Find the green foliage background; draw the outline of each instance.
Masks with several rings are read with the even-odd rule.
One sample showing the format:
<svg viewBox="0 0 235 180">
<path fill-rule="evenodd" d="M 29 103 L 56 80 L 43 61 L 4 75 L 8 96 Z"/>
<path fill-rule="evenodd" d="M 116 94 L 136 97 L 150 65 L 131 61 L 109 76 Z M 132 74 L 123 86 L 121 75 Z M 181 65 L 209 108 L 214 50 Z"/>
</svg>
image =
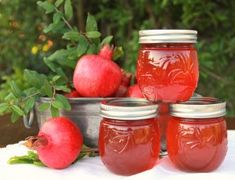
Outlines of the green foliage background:
<svg viewBox="0 0 235 180">
<path fill-rule="evenodd" d="M 136 59 L 138 48 L 138 30 L 143 29 L 158 29 L 162 28 L 175 29 L 194 29 L 198 30 L 198 41 L 197 46 L 199 55 L 200 67 L 200 79 L 197 92 L 205 96 L 212 96 L 225 99 L 228 103 L 229 115 L 235 115 L 235 75 L 234 71 L 235 67 L 235 63 L 234 59 L 235 55 L 235 1 L 227 0 L 128 0 L 72 0 L 74 16 L 70 23 L 77 27 L 83 33 L 85 29 L 85 21 L 88 12 L 94 15 L 97 19 L 100 31 L 105 35 L 114 35 L 114 44 L 123 46 L 125 55 L 117 62 L 127 70 L 135 72 Z M 30 51 L 35 44 L 44 44 L 39 39 L 39 35 L 45 34 L 41 31 L 51 19 L 36 4 L 37 0 L 0 0 L 0 76 L 3 78 L 2 83 L 2 89 L 0 96 L 4 96 L 4 91 L 7 91 L 8 84 L 4 82 L 14 79 L 21 82 L 23 68 L 31 68 L 41 72 L 47 72 L 47 68 L 42 62 L 42 57 L 53 52 L 54 50 L 65 47 L 65 42 L 60 39 L 54 34 L 49 38 L 53 41 L 54 45 L 48 52 L 40 52 L 34 55 Z M 48 1 L 53 2 L 53 0 Z"/>
</svg>

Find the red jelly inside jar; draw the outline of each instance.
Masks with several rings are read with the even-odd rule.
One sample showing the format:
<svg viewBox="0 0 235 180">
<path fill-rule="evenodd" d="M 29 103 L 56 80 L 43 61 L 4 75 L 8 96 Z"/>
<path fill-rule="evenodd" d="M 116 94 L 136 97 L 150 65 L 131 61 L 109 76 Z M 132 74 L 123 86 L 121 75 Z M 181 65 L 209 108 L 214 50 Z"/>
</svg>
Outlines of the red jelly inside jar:
<svg viewBox="0 0 235 180">
<path fill-rule="evenodd" d="M 227 149 L 227 132 L 225 119 L 222 117 L 225 112 L 225 103 L 220 103 L 216 104 L 205 105 L 193 104 L 183 107 L 192 111 L 189 113 L 185 112 L 180 114 L 182 107 L 173 105 L 173 116 L 179 116 L 177 117 L 172 117 L 168 124 L 167 139 L 167 146 L 168 154 L 170 158 L 174 165 L 180 169 L 188 171 L 205 172 L 212 171 L 219 167 L 223 161 L 226 155 Z M 194 109 L 197 111 L 193 113 Z M 189 115 L 191 114 L 194 118 Z"/>
<path fill-rule="evenodd" d="M 160 141 L 159 128 L 155 118 L 156 114 L 157 106 L 155 105 L 151 105 L 153 108 L 143 110 L 141 107 L 148 108 L 147 104 L 150 103 L 145 100 L 140 100 L 145 103 L 137 107 L 132 104 L 133 100 L 125 103 L 125 107 L 119 106 L 114 110 L 111 106 L 107 105 L 102 111 L 101 109 L 101 114 L 104 118 L 100 124 L 99 141 L 99 151 L 101 159 L 107 168 L 114 173 L 122 175 L 132 175 L 150 169 L 155 165 L 158 158 L 160 147 Z M 108 111 L 106 107 L 111 108 Z M 111 100 L 111 105 L 113 102 Z"/>
<path fill-rule="evenodd" d="M 145 30 L 140 32 L 140 46 L 138 55 L 137 70 L 137 80 L 141 90 L 143 94 L 148 100 L 153 101 L 174 102 L 181 101 L 185 101 L 189 99 L 193 94 L 197 86 L 199 73 L 198 72 L 198 64 L 197 51 L 194 45 L 196 42 L 196 36 L 197 32 L 190 30 Z"/>
</svg>

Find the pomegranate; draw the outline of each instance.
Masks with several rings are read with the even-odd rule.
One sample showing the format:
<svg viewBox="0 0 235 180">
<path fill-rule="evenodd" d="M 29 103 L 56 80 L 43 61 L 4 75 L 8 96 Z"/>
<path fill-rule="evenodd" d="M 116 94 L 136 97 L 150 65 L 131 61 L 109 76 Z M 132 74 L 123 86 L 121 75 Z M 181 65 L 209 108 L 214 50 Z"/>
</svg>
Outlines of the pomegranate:
<svg viewBox="0 0 235 180">
<path fill-rule="evenodd" d="M 133 84 L 135 85 L 130 86 L 127 93 L 127 97 L 128 97 L 143 98 L 144 98 L 144 97 L 140 89 L 138 84 Z"/>
<path fill-rule="evenodd" d="M 125 97 L 126 94 L 129 86 L 130 86 L 130 83 L 132 78 L 132 74 L 124 71 L 125 70 L 121 69 L 122 73 L 122 80 L 120 85 L 116 92 L 115 91 L 114 97 Z"/>
<path fill-rule="evenodd" d="M 75 88 L 81 96 L 88 97 L 105 97 L 113 95 L 117 90 L 120 85 L 122 79 L 122 75 L 120 67 L 115 63 L 112 60 L 112 52 L 113 52 L 112 48 L 108 45 L 104 45 L 101 49 L 99 53 L 96 55 L 95 54 L 85 55 L 80 58 L 76 66 L 74 73 L 73 79 L 73 83 Z"/>
<path fill-rule="evenodd" d="M 43 124 L 37 136 L 29 137 L 26 145 L 31 148 L 37 151 L 39 158 L 42 162 L 42 163 L 51 168 L 62 169 L 67 167 L 76 160 L 82 148 L 83 140 L 81 133 L 78 127 L 69 119 L 65 117 L 57 117 L 55 118 L 51 118 Z"/>
<path fill-rule="evenodd" d="M 71 90 L 71 92 L 69 93 L 63 94 L 66 96 L 64 97 L 71 98 L 80 97 L 79 93 L 75 90 Z"/>
</svg>

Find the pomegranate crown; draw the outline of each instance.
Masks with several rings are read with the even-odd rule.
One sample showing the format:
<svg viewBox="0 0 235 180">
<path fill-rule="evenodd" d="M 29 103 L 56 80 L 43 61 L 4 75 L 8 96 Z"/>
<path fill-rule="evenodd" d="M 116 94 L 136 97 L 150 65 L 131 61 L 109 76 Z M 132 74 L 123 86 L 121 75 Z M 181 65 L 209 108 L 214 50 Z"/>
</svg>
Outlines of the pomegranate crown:
<svg viewBox="0 0 235 180">
<path fill-rule="evenodd" d="M 104 58 L 105 59 L 111 60 L 112 59 L 113 51 L 113 46 L 108 45 L 110 44 L 105 44 L 100 50 L 98 54 L 100 56 Z"/>
</svg>

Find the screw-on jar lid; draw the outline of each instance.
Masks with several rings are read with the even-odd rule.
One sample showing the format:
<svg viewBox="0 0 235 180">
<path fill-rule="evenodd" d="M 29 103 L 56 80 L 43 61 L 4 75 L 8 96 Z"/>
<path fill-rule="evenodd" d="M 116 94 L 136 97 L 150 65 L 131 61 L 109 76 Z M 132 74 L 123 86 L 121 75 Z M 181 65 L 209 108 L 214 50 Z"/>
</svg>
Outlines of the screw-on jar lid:
<svg viewBox="0 0 235 180">
<path fill-rule="evenodd" d="M 218 99 L 210 97 L 193 97 L 188 101 L 180 103 L 170 105 L 170 114 L 175 117 L 190 118 L 212 118 L 221 117 L 225 115 L 226 113 L 226 102 L 224 102 Z"/>
<path fill-rule="evenodd" d="M 196 43 L 197 41 L 197 31 L 193 30 L 184 30 L 166 29 L 159 29 L 155 30 L 143 30 L 139 31 L 139 42 L 140 44 L 155 43 Z"/>
<path fill-rule="evenodd" d="M 119 98 L 117 99 L 109 100 L 101 102 L 101 108 L 100 115 L 103 117 L 118 120 L 140 120 L 144 119 L 153 118 L 157 116 L 158 105 L 150 102 L 142 98 Z"/>
</svg>

